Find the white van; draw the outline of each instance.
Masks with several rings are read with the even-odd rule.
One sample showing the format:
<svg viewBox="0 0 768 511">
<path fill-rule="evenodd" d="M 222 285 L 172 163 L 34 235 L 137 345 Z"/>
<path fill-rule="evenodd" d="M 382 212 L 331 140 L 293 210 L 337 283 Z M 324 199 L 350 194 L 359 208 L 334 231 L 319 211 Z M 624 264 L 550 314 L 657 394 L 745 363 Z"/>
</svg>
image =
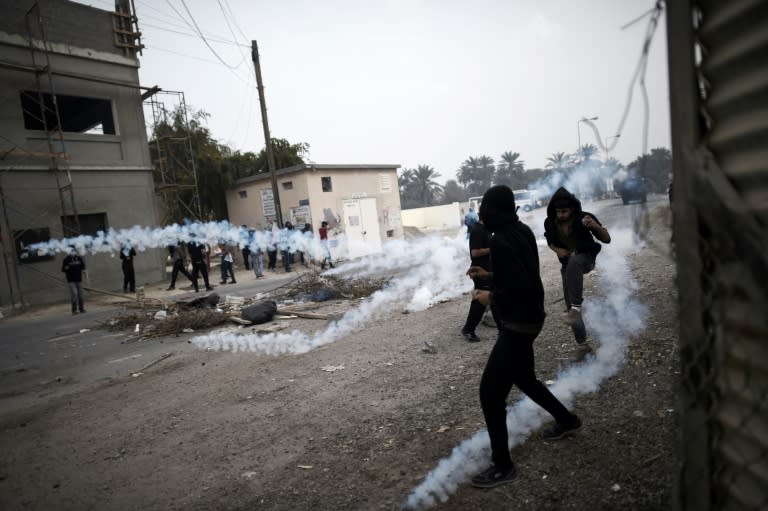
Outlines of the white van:
<svg viewBox="0 0 768 511">
<path fill-rule="evenodd" d="M 521 209 L 526 212 L 528 212 L 540 206 L 539 205 L 536 190 L 518 189 L 520 190 L 513 190 L 515 198 L 515 204 Z M 479 211 L 479 207 L 483 196 L 469 197 L 469 207 L 473 207 L 475 211 Z"/>
</svg>

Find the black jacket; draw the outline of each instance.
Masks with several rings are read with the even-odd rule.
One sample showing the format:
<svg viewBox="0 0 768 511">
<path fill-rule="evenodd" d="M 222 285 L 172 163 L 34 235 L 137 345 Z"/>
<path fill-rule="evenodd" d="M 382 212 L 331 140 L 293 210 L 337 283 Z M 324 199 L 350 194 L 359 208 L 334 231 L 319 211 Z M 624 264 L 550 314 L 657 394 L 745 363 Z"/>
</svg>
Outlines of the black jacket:
<svg viewBox="0 0 768 511">
<path fill-rule="evenodd" d="M 537 333 L 541 328 L 546 315 L 544 309 L 544 290 L 540 276 L 538 252 L 535 238 L 530 228 L 518 220 L 500 226 L 492 236 L 490 244 L 493 273 L 492 306 L 494 316 L 500 329 Z"/>
<path fill-rule="evenodd" d="M 62 262 L 62 270 L 66 275 L 67 282 L 82 282 L 82 272 L 86 270 L 85 260 L 78 255 L 67 255 Z"/>
<path fill-rule="evenodd" d="M 593 217 L 598 224 L 601 224 L 595 215 L 588 212 L 582 211 L 581 202 L 565 188 L 561 187 L 555 193 L 550 200 L 547 210 L 547 217 L 544 222 L 545 232 L 545 237 L 548 244 L 560 248 L 572 248 L 567 246 L 560 240 L 557 229 L 556 210 L 555 204 L 561 203 L 565 202 L 570 207 L 574 208 L 574 214 L 572 236 L 573 240 L 576 245 L 576 252 L 581 253 L 588 253 L 595 258 L 602 248 L 600 244 L 595 241 L 592 234 L 587 227 L 584 226 L 582 222 L 584 215 L 588 214 Z"/>
</svg>

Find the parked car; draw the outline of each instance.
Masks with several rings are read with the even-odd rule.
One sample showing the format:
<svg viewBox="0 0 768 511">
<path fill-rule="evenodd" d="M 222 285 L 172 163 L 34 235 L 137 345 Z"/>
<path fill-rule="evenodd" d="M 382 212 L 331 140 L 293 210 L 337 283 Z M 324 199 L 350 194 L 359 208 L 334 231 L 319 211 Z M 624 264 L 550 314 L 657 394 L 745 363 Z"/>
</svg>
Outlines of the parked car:
<svg viewBox="0 0 768 511">
<path fill-rule="evenodd" d="M 641 203 L 645 203 L 647 199 L 647 186 L 644 179 L 640 178 L 628 178 L 622 182 L 619 192 L 622 199 L 623 205 L 633 201 L 637 201 Z"/>
</svg>

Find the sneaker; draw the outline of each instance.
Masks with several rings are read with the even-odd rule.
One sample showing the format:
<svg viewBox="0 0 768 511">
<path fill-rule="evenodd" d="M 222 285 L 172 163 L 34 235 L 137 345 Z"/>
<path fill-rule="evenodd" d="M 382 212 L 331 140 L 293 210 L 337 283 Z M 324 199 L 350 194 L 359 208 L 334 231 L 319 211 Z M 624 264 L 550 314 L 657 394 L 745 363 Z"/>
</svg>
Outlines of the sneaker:
<svg viewBox="0 0 768 511">
<path fill-rule="evenodd" d="M 479 488 L 493 488 L 493 487 L 512 482 L 516 479 L 516 469 L 514 465 L 505 470 L 499 470 L 494 465 L 472 478 L 471 482 L 474 487 Z"/>
<path fill-rule="evenodd" d="M 206 291 L 213 291 L 213 287 L 209 287 L 211 286 L 207 287 L 206 286 Z"/>
<path fill-rule="evenodd" d="M 556 423 L 542 432 L 542 437 L 546 440 L 559 440 L 574 433 L 580 429 L 582 425 L 581 419 L 574 415 L 571 423 L 567 424 Z"/>
<path fill-rule="evenodd" d="M 169 286 L 166 290 L 166 291 L 175 290 L 175 286 Z"/>
<path fill-rule="evenodd" d="M 474 333 L 476 332 L 470 332 L 462 331 L 462 334 L 467 341 L 470 342 L 479 342 L 481 339 Z"/>
<path fill-rule="evenodd" d="M 80 309 L 79 313 L 80 311 L 80 315 L 81 314 L 85 313 L 87 311 L 84 309 Z"/>
<path fill-rule="evenodd" d="M 232 280 L 232 281 L 228 283 L 230 284 L 236 284 L 236 281 Z"/>
<path fill-rule="evenodd" d="M 581 318 L 581 311 L 579 307 L 571 306 L 571 307 L 564 317 L 564 321 L 567 325 L 571 326 L 577 323 Z"/>
</svg>

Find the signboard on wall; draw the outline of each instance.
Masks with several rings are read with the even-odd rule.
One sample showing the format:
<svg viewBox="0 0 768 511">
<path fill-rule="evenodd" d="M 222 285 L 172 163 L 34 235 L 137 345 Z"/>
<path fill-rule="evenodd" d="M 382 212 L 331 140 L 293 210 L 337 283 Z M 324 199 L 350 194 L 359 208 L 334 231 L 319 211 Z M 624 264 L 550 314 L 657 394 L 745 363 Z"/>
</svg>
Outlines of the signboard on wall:
<svg viewBox="0 0 768 511">
<path fill-rule="evenodd" d="M 275 217 L 276 214 L 275 209 L 275 205 L 274 201 L 273 192 L 271 188 L 267 189 L 261 189 L 260 192 L 261 196 L 262 208 L 264 216 L 269 217 Z"/>
<path fill-rule="evenodd" d="M 304 226 L 305 222 L 311 224 L 310 210 L 309 206 L 298 206 L 300 207 L 290 208 L 289 212 L 292 224 L 295 226 L 300 228 Z"/>
</svg>

